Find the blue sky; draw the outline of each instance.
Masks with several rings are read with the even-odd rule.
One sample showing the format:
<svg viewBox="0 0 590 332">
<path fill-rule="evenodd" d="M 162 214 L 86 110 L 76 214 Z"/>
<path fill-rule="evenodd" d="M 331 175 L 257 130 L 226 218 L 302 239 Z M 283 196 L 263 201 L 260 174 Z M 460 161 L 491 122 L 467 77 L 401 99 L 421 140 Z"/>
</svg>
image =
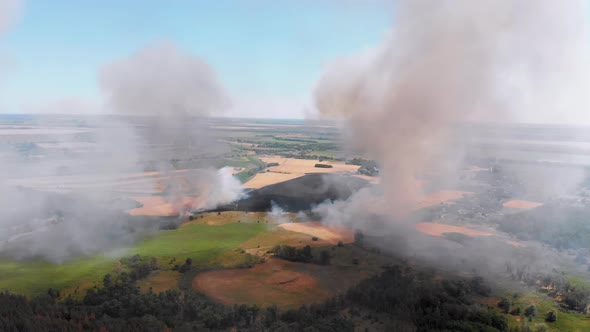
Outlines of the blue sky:
<svg viewBox="0 0 590 332">
<path fill-rule="evenodd" d="M 9 64 L 0 95 L 0 112 L 9 113 L 43 110 L 43 106 L 66 99 L 75 99 L 93 103 L 99 103 L 100 93 L 97 84 L 97 72 L 102 65 L 127 56 L 146 46 L 163 41 L 171 41 L 184 50 L 200 56 L 213 66 L 236 103 L 236 109 L 229 115 L 264 117 L 303 117 L 302 102 L 309 99 L 310 92 L 326 64 L 339 56 L 356 53 L 380 43 L 391 26 L 391 10 L 377 1 L 339 0 L 195 0 L 191 1 L 109 0 L 84 1 L 58 0 L 28 0 L 25 5 L 20 19 L 0 41 L 2 56 Z M 249 106 L 239 107 L 244 99 Z"/>
</svg>

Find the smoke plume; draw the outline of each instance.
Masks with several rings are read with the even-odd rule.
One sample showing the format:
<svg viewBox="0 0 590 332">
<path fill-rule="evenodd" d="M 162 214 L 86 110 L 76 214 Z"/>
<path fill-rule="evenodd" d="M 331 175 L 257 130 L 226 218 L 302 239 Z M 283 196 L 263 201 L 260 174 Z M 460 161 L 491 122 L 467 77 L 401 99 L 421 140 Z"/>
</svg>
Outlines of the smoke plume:
<svg viewBox="0 0 590 332">
<path fill-rule="evenodd" d="M 229 99 L 214 70 L 201 58 L 179 49 L 171 43 L 162 43 L 147 47 L 125 59 L 118 60 L 103 67 L 100 73 L 100 83 L 110 109 L 117 113 L 125 115 L 133 115 L 132 120 L 135 124 L 141 123 L 141 128 L 135 128 L 137 135 L 143 143 L 151 147 L 150 156 L 156 170 L 163 171 L 171 171 L 177 168 L 207 168 L 213 165 L 207 159 L 225 149 L 213 136 L 210 130 L 207 117 L 219 115 L 229 106 Z M 173 176 L 165 181 L 166 195 L 180 213 L 187 208 L 182 203 L 187 195 L 193 197 L 191 209 L 210 207 L 238 198 L 240 182 L 223 172 L 207 171 L 203 170 L 189 173 L 180 180 Z M 173 163 L 183 161 L 185 166 Z"/>
<path fill-rule="evenodd" d="M 317 107 L 322 115 L 344 117 L 348 120 L 349 144 L 351 148 L 364 152 L 368 158 L 378 161 L 381 167 L 383 197 L 392 216 L 403 217 L 423 193 L 417 180 L 440 165 L 450 164 L 448 138 L 453 125 L 460 122 L 479 121 L 501 122 L 531 120 L 538 122 L 577 119 L 588 104 L 585 91 L 588 75 L 586 11 L 583 1 L 556 2 L 551 0 L 529 1 L 500 0 L 496 1 L 445 0 L 441 1 L 409 0 L 396 2 L 394 24 L 391 34 L 383 44 L 361 55 L 342 59 L 329 68 L 318 84 L 315 93 Z"/>
<path fill-rule="evenodd" d="M 163 196 L 180 218 L 193 209 L 216 207 L 238 198 L 242 192 L 241 183 L 226 169 L 215 169 L 226 149 L 209 129 L 208 116 L 220 114 L 228 102 L 226 94 L 213 69 L 205 61 L 170 44 L 159 44 L 142 50 L 127 58 L 115 61 L 101 69 L 98 80 L 105 96 L 104 104 L 108 112 L 119 115 L 84 118 L 52 115 L 35 117 L 36 124 L 49 134 L 26 145 L 27 154 L 9 150 L 1 151 L 0 194 L 0 255 L 20 259 L 40 258 L 60 263 L 80 255 L 115 252 L 119 255 L 149 232 L 169 224 L 168 219 L 131 216 L 123 212 L 138 207 L 131 195 Z M 60 104 L 50 110 L 59 114 L 73 111 Z M 35 152 L 39 141 L 42 146 L 39 153 Z M 129 194 L 129 190 L 139 190 L 140 194 Z M 62 127 L 70 123 L 72 129 Z"/>
<path fill-rule="evenodd" d="M 154 115 L 161 119 L 183 117 L 210 115 L 215 114 L 228 105 L 227 97 L 213 69 L 203 60 L 189 53 L 184 53 L 171 43 L 164 43 L 150 46 L 125 59 L 118 60 L 102 68 L 100 75 L 100 82 L 108 100 L 115 111 L 123 114 Z"/>
</svg>

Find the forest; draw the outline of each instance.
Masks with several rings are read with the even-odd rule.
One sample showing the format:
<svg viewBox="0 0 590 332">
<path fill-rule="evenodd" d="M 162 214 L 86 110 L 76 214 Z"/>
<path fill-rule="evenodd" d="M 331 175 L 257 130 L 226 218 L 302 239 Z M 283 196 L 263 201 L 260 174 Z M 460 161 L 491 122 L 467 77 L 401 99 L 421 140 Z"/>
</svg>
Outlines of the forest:
<svg viewBox="0 0 590 332">
<path fill-rule="evenodd" d="M 474 299 L 480 296 L 489 295 L 490 289 L 481 278 L 448 280 L 435 280 L 431 274 L 416 271 L 405 265 L 386 266 L 382 273 L 362 282 L 345 293 L 319 304 L 306 305 L 296 309 L 281 310 L 274 306 L 263 308 L 246 305 L 228 306 L 216 303 L 190 289 L 170 290 L 156 294 L 150 290 L 146 294 L 139 291 L 136 281 L 144 275 L 150 263 L 148 259 L 134 265 L 143 272 L 134 271 L 107 274 L 101 286 L 90 289 L 81 298 L 61 297 L 58 290 L 49 289 L 46 295 L 30 298 L 5 292 L 0 295 L 0 331 L 69 331 L 90 330 L 113 331 L 217 331 L 237 328 L 242 331 L 352 331 L 357 326 L 366 326 L 370 330 L 410 331 L 506 331 L 508 327 L 506 318 L 497 310 L 477 303 Z"/>
</svg>

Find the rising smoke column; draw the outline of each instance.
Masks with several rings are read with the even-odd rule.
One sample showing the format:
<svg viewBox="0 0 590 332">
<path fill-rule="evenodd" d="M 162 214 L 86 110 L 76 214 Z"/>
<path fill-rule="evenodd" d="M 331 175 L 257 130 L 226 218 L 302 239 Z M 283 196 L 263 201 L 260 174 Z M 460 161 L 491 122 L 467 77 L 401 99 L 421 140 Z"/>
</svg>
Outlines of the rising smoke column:
<svg viewBox="0 0 590 332">
<path fill-rule="evenodd" d="M 322 115 L 348 118 L 349 145 L 352 149 L 363 151 L 367 157 L 378 161 L 381 167 L 383 198 L 391 215 L 404 216 L 422 194 L 416 179 L 442 162 L 448 162 L 448 137 L 453 124 L 468 121 L 491 121 L 532 120 L 536 122 L 575 119 L 586 110 L 587 64 L 587 12 L 583 1 L 523 0 L 472 1 L 468 0 L 403 0 L 396 2 L 394 25 L 391 35 L 383 44 L 361 55 L 342 59 L 329 68 L 320 81 L 315 92 L 317 108 Z"/>
<path fill-rule="evenodd" d="M 154 115 L 165 121 L 169 119 L 173 121 L 180 117 L 187 117 L 209 115 L 217 113 L 228 105 L 227 96 L 213 69 L 202 59 L 192 54 L 183 52 L 172 43 L 162 43 L 146 47 L 127 58 L 115 61 L 102 68 L 99 79 L 102 88 L 115 111 L 125 114 L 148 115 Z"/>
<path fill-rule="evenodd" d="M 41 258 L 58 264 L 81 255 L 116 252 L 120 254 L 120 249 L 130 247 L 147 233 L 157 230 L 157 221 L 136 219 L 122 212 L 133 207 L 117 190 L 117 179 L 126 174 L 141 172 L 147 160 L 154 161 L 158 170 L 172 170 L 171 158 L 198 158 L 211 152 L 218 156 L 220 147 L 208 129 L 206 117 L 220 111 L 227 102 L 224 92 L 213 71 L 202 59 L 180 51 L 170 44 L 161 44 L 144 49 L 126 59 L 120 60 L 104 67 L 100 74 L 100 81 L 110 110 L 125 115 L 124 120 L 110 117 L 102 122 L 92 123 L 96 151 L 65 159 L 32 162 L 16 154 L 2 155 L 0 178 L 0 256 L 21 259 Z M 181 173 L 170 173 L 165 179 L 165 195 L 175 205 L 180 216 L 184 210 L 201 207 L 210 208 L 233 200 L 241 194 L 241 183 L 226 170 L 209 169 L 204 161 L 203 168 Z M 66 194 L 46 193 L 10 185 L 9 181 L 14 174 L 10 165 L 13 159 L 23 165 L 16 168 L 20 177 L 39 176 L 59 176 L 59 168 L 63 166 L 75 177 L 94 179 L 92 185 L 76 187 Z M 185 205 L 188 194 L 195 198 L 190 207 Z M 63 181 L 77 181 L 62 177 Z M 63 138 L 55 138 L 64 143 Z"/>
<path fill-rule="evenodd" d="M 131 116 L 138 137 L 150 150 L 145 150 L 159 171 L 170 171 L 174 169 L 173 160 L 196 160 L 199 166 L 206 169 L 192 171 L 181 177 L 171 176 L 165 180 L 165 195 L 181 214 L 185 208 L 196 208 L 213 207 L 218 204 L 227 203 L 236 198 L 242 190 L 239 181 L 224 171 L 213 170 L 207 162 L 207 156 L 219 154 L 224 148 L 213 136 L 208 125 L 207 117 L 221 114 L 229 105 L 229 99 L 226 92 L 212 67 L 199 57 L 181 50 L 171 43 L 159 43 L 145 48 L 126 58 L 111 63 L 102 68 L 99 78 L 101 87 L 108 101 L 108 106 L 117 113 Z M 185 195 L 199 196 L 190 207 L 185 206 Z"/>
</svg>

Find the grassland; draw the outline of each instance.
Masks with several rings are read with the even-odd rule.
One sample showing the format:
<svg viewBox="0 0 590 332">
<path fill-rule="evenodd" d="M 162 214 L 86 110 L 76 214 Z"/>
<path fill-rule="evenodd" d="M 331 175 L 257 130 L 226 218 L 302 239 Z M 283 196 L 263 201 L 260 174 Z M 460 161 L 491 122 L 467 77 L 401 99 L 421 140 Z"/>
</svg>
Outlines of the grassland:
<svg viewBox="0 0 590 332">
<path fill-rule="evenodd" d="M 196 264 L 208 263 L 212 258 L 236 247 L 241 243 L 267 229 L 266 224 L 250 223 L 231 223 L 219 226 L 213 226 L 201 224 L 192 224 L 173 230 L 160 231 L 158 234 L 137 244 L 130 252 L 130 254 L 138 254 L 142 256 L 152 256 L 162 259 L 176 258 L 177 260 L 181 260 L 191 257 Z"/>
<path fill-rule="evenodd" d="M 175 257 L 178 261 L 191 257 L 195 264 L 207 264 L 247 240 L 266 230 L 267 224 L 243 223 L 231 223 L 219 226 L 212 226 L 205 224 L 192 224 L 173 230 L 161 231 L 140 242 L 134 247 L 125 252 L 125 256 L 137 254 L 156 257 L 161 261 L 165 261 Z M 62 264 L 55 264 L 41 261 L 19 262 L 4 260 L 0 261 L 0 291 L 9 290 L 20 294 L 31 295 L 40 294 L 46 292 L 48 288 L 61 289 L 72 289 L 79 285 L 85 285 L 90 287 L 117 266 L 118 258 L 101 255 L 82 258 Z"/>
<path fill-rule="evenodd" d="M 55 264 L 47 262 L 35 261 L 23 262 L 5 261 L 7 260 L 0 261 L 0 290 L 7 290 L 26 295 L 33 295 L 46 292 L 48 288 L 61 289 L 70 287 L 80 284 L 91 284 L 96 281 L 101 280 L 102 276 L 111 271 L 115 265 L 116 259 L 98 255 L 91 257 L 87 257 L 61 264 Z"/>
<path fill-rule="evenodd" d="M 266 167 L 265 163 L 256 157 L 250 156 L 245 156 L 241 161 L 233 164 L 232 166 L 240 165 L 238 166 L 243 168 L 244 170 L 240 172 L 235 175 L 242 183 L 245 183 Z"/>
</svg>

